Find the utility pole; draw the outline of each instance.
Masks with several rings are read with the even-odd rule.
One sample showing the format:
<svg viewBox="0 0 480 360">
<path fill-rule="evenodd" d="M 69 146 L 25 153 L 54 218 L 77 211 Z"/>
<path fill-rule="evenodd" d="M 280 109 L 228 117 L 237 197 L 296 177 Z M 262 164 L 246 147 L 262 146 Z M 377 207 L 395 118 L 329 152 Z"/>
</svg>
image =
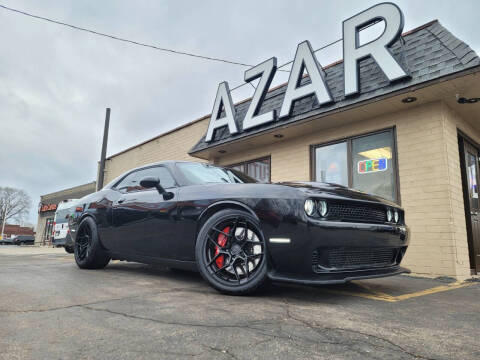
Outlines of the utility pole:
<svg viewBox="0 0 480 360">
<path fill-rule="evenodd" d="M 109 125 L 111 108 L 106 108 L 105 123 L 104 130 L 102 147 L 101 154 L 99 170 L 97 182 L 97 191 L 102 189 L 104 184 L 104 180 L 105 164 L 107 145 L 108 139 Z"/>
</svg>

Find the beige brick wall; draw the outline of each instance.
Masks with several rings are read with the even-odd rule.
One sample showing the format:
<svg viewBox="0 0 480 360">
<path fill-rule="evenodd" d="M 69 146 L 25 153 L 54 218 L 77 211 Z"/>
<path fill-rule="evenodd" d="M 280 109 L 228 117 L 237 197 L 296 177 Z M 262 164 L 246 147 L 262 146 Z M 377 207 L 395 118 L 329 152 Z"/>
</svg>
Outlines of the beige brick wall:
<svg viewBox="0 0 480 360">
<path fill-rule="evenodd" d="M 411 230 L 411 244 L 405 259 L 405 264 L 418 274 L 436 276 L 442 275 L 451 276 L 457 276 L 454 253 L 456 249 L 454 245 L 456 236 L 452 222 L 452 212 L 450 190 L 450 180 L 448 176 L 448 166 L 447 149 L 445 141 L 444 107 L 440 102 L 423 107 L 417 111 L 410 111 L 408 116 L 404 117 L 397 127 L 397 134 L 400 180 L 402 204 L 406 212 L 406 221 Z M 465 236 L 463 242 L 467 241 Z"/>
<path fill-rule="evenodd" d="M 51 212 L 49 215 L 39 214 L 37 220 L 36 232 L 35 239 L 35 244 L 38 245 L 42 244 L 42 241 L 45 230 L 46 225 L 46 221 L 49 217 L 53 218 L 54 216 L 54 212 Z"/>
<path fill-rule="evenodd" d="M 141 145 L 109 158 L 106 162 L 104 183 L 105 185 L 112 180 L 126 171 L 136 167 L 155 162 L 169 160 L 191 160 L 200 161 L 199 159 L 190 157 L 188 152 L 199 140 L 206 132 L 208 125 L 208 119 L 203 119 L 176 130 L 168 133 Z"/>
<path fill-rule="evenodd" d="M 470 276 L 469 267 L 469 260 L 468 245 L 467 241 L 462 241 L 467 238 L 465 215 L 462 183 L 461 183 L 460 160 L 458 142 L 458 129 L 480 144 L 480 131 L 475 130 L 455 112 L 447 106 L 444 105 L 445 143 L 447 150 L 448 168 L 448 175 L 450 183 L 450 197 L 452 216 L 452 225 L 454 236 L 454 242 L 452 247 L 445 250 L 451 252 L 454 257 L 457 277 L 464 278 Z"/>
</svg>

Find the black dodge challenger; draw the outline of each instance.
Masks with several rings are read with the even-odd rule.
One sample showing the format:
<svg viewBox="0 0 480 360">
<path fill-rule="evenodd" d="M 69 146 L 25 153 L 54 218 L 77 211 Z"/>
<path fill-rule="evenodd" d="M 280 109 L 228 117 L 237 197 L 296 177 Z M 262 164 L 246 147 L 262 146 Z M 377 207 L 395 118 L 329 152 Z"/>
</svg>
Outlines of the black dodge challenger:
<svg viewBox="0 0 480 360">
<path fill-rule="evenodd" d="M 267 280 L 314 284 L 344 283 L 351 280 L 381 277 L 410 272 L 399 266 L 408 245 L 408 230 L 405 224 L 403 210 L 396 205 L 385 200 L 334 184 L 307 182 L 297 182 L 262 184 L 240 172 L 203 163 L 169 161 L 144 166 L 130 171 L 112 181 L 101 190 L 80 200 L 70 221 L 76 263 L 80 268 L 93 269 L 103 268 L 113 259 L 150 263 L 161 263 L 171 267 L 198 270 L 208 283 L 218 290 L 229 294 L 244 294 L 254 291 Z"/>
</svg>

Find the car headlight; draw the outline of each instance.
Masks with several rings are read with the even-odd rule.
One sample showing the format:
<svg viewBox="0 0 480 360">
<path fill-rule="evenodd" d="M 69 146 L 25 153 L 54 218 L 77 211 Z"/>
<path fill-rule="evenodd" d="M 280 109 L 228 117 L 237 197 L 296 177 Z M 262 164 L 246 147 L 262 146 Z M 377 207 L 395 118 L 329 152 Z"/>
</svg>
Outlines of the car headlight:
<svg viewBox="0 0 480 360">
<path fill-rule="evenodd" d="M 387 213 L 387 222 L 391 222 L 393 218 L 393 214 L 391 209 L 388 209 L 386 215 Z"/>
<path fill-rule="evenodd" d="M 306 213 L 308 216 L 312 216 L 315 212 L 316 208 L 315 202 L 311 199 L 307 199 L 304 204 L 304 209 Z"/>
<path fill-rule="evenodd" d="M 318 211 L 321 217 L 325 217 L 327 213 L 328 210 L 326 201 L 320 200 L 317 205 L 318 209 Z"/>
<path fill-rule="evenodd" d="M 396 209 L 394 212 L 394 222 L 397 223 L 399 222 L 399 213 Z"/>
</svg>

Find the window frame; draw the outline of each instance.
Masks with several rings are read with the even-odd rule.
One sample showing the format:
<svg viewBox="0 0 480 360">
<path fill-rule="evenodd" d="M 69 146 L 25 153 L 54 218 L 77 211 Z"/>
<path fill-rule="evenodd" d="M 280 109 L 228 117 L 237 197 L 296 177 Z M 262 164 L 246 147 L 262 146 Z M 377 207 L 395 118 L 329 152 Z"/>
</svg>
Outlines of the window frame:
<svg viewBox="0 0 480 360">
<path fill-rule="evenodd" d="M 328 141 L 322 143 L 310 145 L 310 180 L 315 182 L 316 168 L 316 157 L 315 153 L 317 148 L 346 142 L 347 144 L 348 182 L 348 186 L 352 188 L 353 182 L 353 177 L 352 162 L 353 156 L 352 151 L 352 147 L 353 140 L 364 137 L 389 132 L 392 137 L 392 159 L 395 169 L 393 178 L 394 192 L 394 202 L 399 205 L 401 205 L 400 187 L 400 183 L 398 163 L 397 142 L 396 126 L 386 128 L 345 137 L 339 139 Z"/>
<path fill-rule="evenodd" d="M 246 169 L 246 166 L 249 164 L 261 161 L 268 160 L 269 162 L 269 177 L 268 182 L 271 183 L 271 155 L 267 155 L 262 157 L 249 160 L 243 161 L 237 163 L 226 165 L 224 166 L 227 168 L 232 168 L 238 166 L 244 166 L 244 169 Z M 247 172 L 243 171 L 242 172 L 251 177 Z"/>
<path fill-rule="evenodd" d="M 165 168 L 171 176 L 174 182 L 174 186 L 165 189 L 167 189 L 179 187 L 178 182 L 171 170 L 170 170 L 168 166 L 162 165 L 150 165 L 152 166 L 148 166 L 130 171 L 120 178 L 110 189 L 120 192 L 124 193 L 116 187 L 128 176 L 137 172 L 139 172 L 147 169 L 156 168 Z M 135 192 L 140 192 L 149 190 L 153 190 L 150 188 L 146 188 L 143 190 L 139 190 Z"/>
</svg>

